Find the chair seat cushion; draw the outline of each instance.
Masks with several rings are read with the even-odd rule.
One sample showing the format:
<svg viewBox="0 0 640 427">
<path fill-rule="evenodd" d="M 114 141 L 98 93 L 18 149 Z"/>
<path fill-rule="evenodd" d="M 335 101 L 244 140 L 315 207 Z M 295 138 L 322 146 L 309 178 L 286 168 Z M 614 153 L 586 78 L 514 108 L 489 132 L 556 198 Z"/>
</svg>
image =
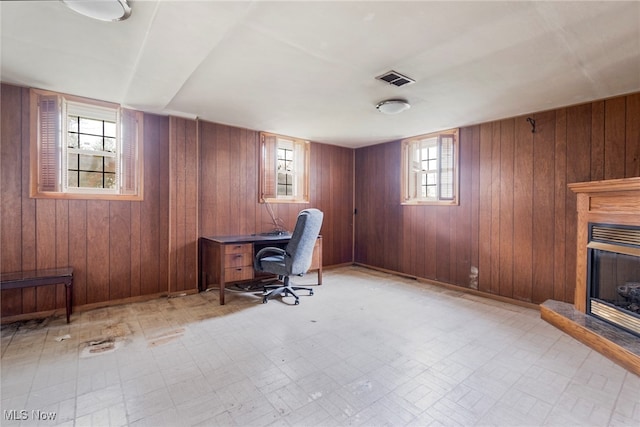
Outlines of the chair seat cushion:
<svg viewBox="0 0 640 427">
<path fill-rule="evenodd" d="M 274 274 L 281 275 L 286 275 L 288 274 L 283 256 L 269 256 L 260 259 L 260 265 L 262 270 L 270 272 Z"/>
</svg>

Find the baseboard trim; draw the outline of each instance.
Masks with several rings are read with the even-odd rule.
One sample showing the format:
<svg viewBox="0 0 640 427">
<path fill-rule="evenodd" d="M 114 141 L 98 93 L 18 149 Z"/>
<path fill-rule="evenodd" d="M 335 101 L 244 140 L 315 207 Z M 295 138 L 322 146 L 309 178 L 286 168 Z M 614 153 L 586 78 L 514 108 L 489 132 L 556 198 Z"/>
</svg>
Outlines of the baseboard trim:
<svg viewBox="0 0 640 427">
<path fill-rule="evenodd" d="M 537 304 L 488 293 L 457 285 L 419 277 L 391 270 L 360 263 L 353 263 L 353 265 L 394 275 L 418 281 L 419 282 L 469 294 L 494 300 L 535 310 L 540 310 L 540 306 Z"/>
</svg>

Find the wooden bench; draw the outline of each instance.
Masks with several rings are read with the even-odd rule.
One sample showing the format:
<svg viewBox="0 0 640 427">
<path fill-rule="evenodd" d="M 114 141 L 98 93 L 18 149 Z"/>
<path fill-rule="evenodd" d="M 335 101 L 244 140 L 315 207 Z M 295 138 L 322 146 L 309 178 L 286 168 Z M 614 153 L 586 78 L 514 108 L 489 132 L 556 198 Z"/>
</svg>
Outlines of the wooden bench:
<svg viewBox="0 0 640 427">
<path fill-rule="evenodd" d="M 44 269 L 40 270 L 24 271 L 0 274 L 0 290 L 19 289 L 49 285 L 64 284 L 66 293 L 66 315 L 67 323 L 70 323 L 70 317 L 72 310 L 73 268 L 65 267 L 66 268 Z"/>
</svg>

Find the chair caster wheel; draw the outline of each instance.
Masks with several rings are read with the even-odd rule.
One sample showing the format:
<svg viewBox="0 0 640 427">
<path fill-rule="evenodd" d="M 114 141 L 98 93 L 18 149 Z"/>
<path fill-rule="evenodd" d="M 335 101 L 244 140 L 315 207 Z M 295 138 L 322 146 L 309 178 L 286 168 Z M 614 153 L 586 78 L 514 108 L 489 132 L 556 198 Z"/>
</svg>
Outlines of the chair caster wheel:
<svg viewBox="0 0 640 427">
<path fill-rule="evenodd" d="M 311 296 L 315 295 L 314 294 L 313 290 L 310 290 L 309 295 Z"/>
<path fill-rule="evenodd" d="M 263 298 L 263 299 L 262 303 L 265 304 L 269 301 L 268 300 L 267 298 Z"/>
<path fill-rule="evenodd" d="M 297 305 L 299 305 L 299 301 L 300 300 L 296 299 L 294 304 Z"/>
</svg>

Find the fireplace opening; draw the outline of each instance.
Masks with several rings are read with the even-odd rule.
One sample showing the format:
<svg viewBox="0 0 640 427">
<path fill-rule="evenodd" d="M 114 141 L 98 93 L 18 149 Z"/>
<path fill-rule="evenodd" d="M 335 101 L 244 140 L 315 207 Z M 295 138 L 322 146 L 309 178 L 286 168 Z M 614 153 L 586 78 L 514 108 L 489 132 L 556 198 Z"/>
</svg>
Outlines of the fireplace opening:
<svg viewBox="0 0 640 427">
<path fill-rule="evenodd" d="M 640 337 L 640 227 L 634 226 L 589 223 L 588 261 L 587 294 L 587 312 L 592 315 L 626 330 Z"/>
</svg>

